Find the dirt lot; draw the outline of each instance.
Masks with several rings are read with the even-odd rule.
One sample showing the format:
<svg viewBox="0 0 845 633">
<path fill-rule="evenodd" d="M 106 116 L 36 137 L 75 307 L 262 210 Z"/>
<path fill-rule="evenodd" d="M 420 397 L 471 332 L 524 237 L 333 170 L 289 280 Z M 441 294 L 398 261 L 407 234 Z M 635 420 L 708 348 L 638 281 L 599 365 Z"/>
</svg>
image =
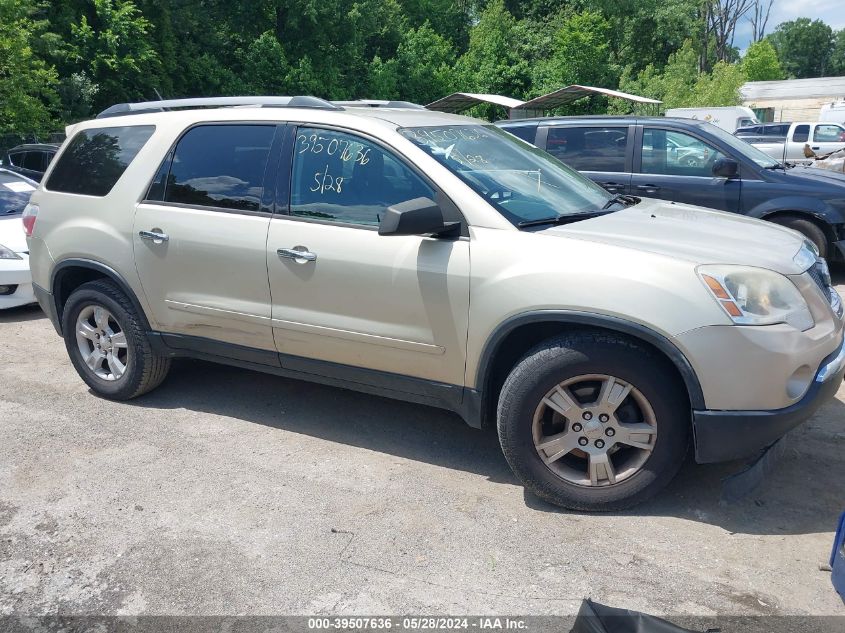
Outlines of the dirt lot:
<svg viewBox="0 0 845 633">
<path fill-rule="evenodd" d="M 845 389 L 811 421 L 791 434 L 787 453 L 763 490 L 738 503 L 719 503 L 720 479 L 735 467 L 688 465 L 667 491 L 648 504 L 622 514 L 588 515 L 559 511 L 526 494 L 508 470 L 493 433 L 473 430 L 447 412 L 201 362 L 179 361 L 162 389 L 129 404 L 94 398 L 71 368 L 61 341 L 37 309 L 21 309 L 0 315 L 0 615 L 53 613 L 164 614 L 380 614 L 443 613 L 572 614 L 583 597 L 656 614 L 808 614 L 845 615 L 845 608 L 819 565 L 826 562 L 836 518 L 845 507 Z"/>
</svg>

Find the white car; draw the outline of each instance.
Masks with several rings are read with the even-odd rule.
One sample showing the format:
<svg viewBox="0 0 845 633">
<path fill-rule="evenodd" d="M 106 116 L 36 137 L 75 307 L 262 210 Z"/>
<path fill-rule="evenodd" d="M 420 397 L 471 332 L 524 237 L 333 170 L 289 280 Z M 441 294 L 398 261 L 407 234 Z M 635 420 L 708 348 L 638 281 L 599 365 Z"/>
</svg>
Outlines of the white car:
<svg viewBox="0 0 845 633">
<path fill-rule="evenodd" d="M 33 292 L 26 238 L 21 220 L 22 213 L 37 183 L 19 174 L 0 168 L 0 310 L 35 303 L 36 299 Z"/>
</svg>

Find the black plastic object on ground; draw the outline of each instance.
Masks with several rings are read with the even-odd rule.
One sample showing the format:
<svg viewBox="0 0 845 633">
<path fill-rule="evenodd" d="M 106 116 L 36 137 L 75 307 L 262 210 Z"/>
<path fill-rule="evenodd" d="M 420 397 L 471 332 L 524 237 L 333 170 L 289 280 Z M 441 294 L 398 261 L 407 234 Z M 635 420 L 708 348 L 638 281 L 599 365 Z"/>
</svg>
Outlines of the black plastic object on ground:
<svg viewBox="0 0 845 633">
<path fill-rule="evenodd" d="M 569 633 L 695 633 L 687 629 L 681 628 L 665 620 L 645 614 L 629 610 L 610 607 L 585 599 L 582 603 L 574 625 Z"/>
</svg>

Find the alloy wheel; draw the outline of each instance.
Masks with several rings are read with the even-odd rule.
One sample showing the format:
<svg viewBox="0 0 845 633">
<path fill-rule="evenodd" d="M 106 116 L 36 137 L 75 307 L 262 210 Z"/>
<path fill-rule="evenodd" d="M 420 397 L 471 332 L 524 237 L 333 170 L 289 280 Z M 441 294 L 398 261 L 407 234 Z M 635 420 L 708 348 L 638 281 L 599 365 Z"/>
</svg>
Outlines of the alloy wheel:
<svg viewBox="0 0 845 633">
<path fill-rule="evenodd" d="M 82 359 L 86 366 L 99 378 L 108 381 L 118 380 L 124 375 L 129 361 L 129 350 L 125 332 L 115 317 L 103 306 L 93 304 L 83 307 L 76 320 L 76 341 Z"/>
<path fill-rule="evenodd" d="M 657 436 L 657 425 L 653 408 L 643 394 L 632 385 L 616 377 L 600 374 L 591 374 L 571 378 L 558 384 L 544 396 L 535 411 L 532 428 L 534 446 L 543 463 L 557 476 L 569 483 L 589 487 L 614 486 L 637 473 L 649 458 L 654 448 Z"/>
</svg>

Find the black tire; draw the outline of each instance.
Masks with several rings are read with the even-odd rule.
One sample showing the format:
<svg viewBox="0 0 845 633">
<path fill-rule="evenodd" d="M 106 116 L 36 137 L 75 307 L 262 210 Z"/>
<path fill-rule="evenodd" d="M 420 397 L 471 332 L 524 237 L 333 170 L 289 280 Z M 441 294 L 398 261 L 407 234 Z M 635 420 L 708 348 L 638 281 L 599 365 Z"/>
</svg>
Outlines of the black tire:
<svg viewBox="0 0 845 633">
<path fill-rule="evenodd" d="M 804 217 L 793 215 L 783 215 L 771 219 L 775 223 L 792 229 L 801 233 L 815 244 L 821 257 L 826 259 L 828 254 L 828 239 L 823 229 L 813 221 Z"/>
<path fill-rule="evenodd" d="M 98 280 L 83 284 L 70 295 L 63 310 L 62 325 L 67 352 L 74 367 L 80 376 L 97 395 L 114 400 L 128 400 L 148 392 L 160 385 L 169 371 L 171 359 L 156 352 L 149 342 L 141 319 L 127 296 L 109 280 Z M 109 312 L 125 334 L 128 352 L 125 372 L 118 379 L 107 380 L 97 375 L 85 362 L 77 342 L 76 331 L 77 320 L 82 310 L 91 306 L 102 306 Z"/>
<path fill-rule="evenodd" d="M 621 336 L 591 332 L 581 332 L 553 338 L 532 349 L 513 369 L 504 384 L 500 394 L 497 420 L 500 443 L 505 456 L 513 471 L 528 489 L 541 498 L 555 505 L 575 510 L 604 511 L 620 510 L 642 502 L 667 485 L 676 475 L 686 456 L 689 441 L 690 409 L 683 384 L 668 362 L 647 348 Z M 652 451 L 638 471 L 619 482 L 602 486 L 585 486 L 570 482 L 554 473 L 540 458 L 532 434 L 535 411 L 546 394 L 564 380 L 591 374 L 602 374 L 615 377 L 635 387 L 647 400 L 653 410 L 657 429 Z"/>
</svg>

